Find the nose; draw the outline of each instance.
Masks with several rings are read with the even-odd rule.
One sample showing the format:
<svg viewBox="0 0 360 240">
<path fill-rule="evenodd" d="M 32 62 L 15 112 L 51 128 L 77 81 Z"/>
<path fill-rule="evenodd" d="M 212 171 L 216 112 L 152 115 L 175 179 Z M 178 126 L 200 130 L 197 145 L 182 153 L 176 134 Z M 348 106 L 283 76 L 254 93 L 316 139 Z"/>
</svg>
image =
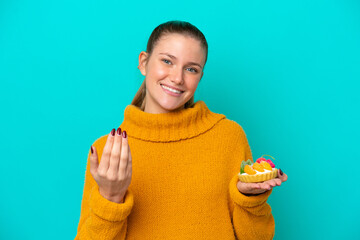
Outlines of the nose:
<svg viewBox="0 0 360 240">
<path fill-rule="evenodd" d="M 173 68 L 171 72 L 170 80 L 174 83 L 178 85 L 182 85 L 184 81 L 183 73 L 182 68 L 178 67 L 174 68 Z"/>
</svg>

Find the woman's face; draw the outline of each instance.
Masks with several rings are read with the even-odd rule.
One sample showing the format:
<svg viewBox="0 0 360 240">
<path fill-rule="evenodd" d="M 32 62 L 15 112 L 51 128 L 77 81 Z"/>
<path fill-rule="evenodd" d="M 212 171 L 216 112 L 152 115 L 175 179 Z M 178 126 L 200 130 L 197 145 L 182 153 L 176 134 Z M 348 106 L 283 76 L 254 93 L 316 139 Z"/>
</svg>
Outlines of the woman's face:
<svg viewBox="0 0 360 240">
<path fill-rule="evenodd" d="M 175 33 L 163 35 L 156 44 L 150 57 L 147 52 L 142 51 L 139 56 L 139 68 L 141 72 L 145 77 L 146 85 L 146 101 L 144 111 L 150 113 L 165 113 L 185 108 L 184 105 L 194 94 L 199 82 L 203 75 L 203 69 L 205 62 L 205 51 L 202 47 L 200 41 L 190 37 Z M 182 91 L 170 90 L 165 88 L 174 88 Z"/>
</svg>

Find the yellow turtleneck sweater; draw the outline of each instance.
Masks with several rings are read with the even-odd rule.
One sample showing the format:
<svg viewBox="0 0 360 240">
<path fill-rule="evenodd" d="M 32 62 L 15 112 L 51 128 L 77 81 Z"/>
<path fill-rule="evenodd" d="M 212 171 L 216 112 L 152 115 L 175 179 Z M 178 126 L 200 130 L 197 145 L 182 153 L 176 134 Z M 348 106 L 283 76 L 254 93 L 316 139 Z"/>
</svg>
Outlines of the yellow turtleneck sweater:
<svg viewBox="0 0 360 240">
<path fill-rule="evenodd" d="M 275 225 L 270 206 L 266 202 L 272 190 L 256 196 L 246 196 L 239 192 L 236 185 L 242 160 L 252 159 L 251 151 L 245 134 L 241 126 L 234 121 L 227 119 L 225 115 L 211 112 L 203 101 L 197 101 L 193 107 L 176 112 L 157 114 L 146 113 L 133 105 L 127 105 L 124 114 L 124 120 L 120 127 L 127 132 L 132 156 L 132 180 L 125 197 L 125 203 L 114 203 L 102 197 L 99 193 L 98 187 L 89 170 L 89 159 L 90 151 L 88 156 L 80 219 L 76 239 L 124 239 L 131 240 L 200 239 L 228 240 L 239 239 L 273 239 Z M 97 150 L 100 159 L 107 139 L 106 135 L 96 140 L 93 144 Z"/>
</svg>

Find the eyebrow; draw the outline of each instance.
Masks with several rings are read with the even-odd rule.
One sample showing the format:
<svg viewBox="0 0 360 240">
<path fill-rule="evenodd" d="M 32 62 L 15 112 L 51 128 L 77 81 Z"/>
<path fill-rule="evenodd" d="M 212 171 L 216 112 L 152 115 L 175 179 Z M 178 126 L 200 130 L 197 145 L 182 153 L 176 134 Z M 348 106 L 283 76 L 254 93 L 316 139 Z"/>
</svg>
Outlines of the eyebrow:
<svg viewBox="0 0 360 240">
<path fill-rule="evenodd" d="M 158 53 L 161 54 L 166 55 L 171 58 L 174 59 L 176 59 L 176 57 L 168 53 Z M 190 65 L 196 65 L 200 67 L 202 70 L 202 66 L 199 64 L 195 62 L 189 62 Z"/>
</svg>

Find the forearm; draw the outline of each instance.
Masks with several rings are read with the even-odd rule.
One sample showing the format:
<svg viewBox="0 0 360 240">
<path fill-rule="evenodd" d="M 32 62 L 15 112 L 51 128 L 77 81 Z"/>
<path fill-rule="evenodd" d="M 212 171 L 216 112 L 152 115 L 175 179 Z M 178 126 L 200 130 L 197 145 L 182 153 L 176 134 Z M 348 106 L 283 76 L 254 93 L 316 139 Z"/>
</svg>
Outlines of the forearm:
<svg viewBox="0 0 360 240">
<path fill-rule="evenodd" d="M 89 205 L 85 208 L 83 208 L 81 213 L 76 240 L 85 239 L 107 240 L 114 239 L 125 239 L 127 228 L 127 218 L 131 211 L 133 204 L 133 197 L 132 193 L 128 190 L 126 194 L 124 199 L 124 203 L 118 203 L 112 202 L 102 197 L 98 190 L 96 185 L 89 196 Z"/>
<path fill-rule="evenodd" d="M 271 212 L 270 206 L 266 203 L 262 207 L 249 209 L 250 208 L 243 208 L 236 205 L 234 209 L 233 216 L 233 224 L 236 235 L 238 239 L 247 239 L 251 240 L 252 239 L 256 240 L 263 239 L 273 239 L 275 231 L 275 225 L 273 216 Z M 255 211 L 258 214 L 254 214 Z"/>
<path fill-rule="evenodd" d="M 237 179 L 235 175 L 230 184 L 230 195 L 234 205 L 232 216 L 232 220 L 235 233 L 238 239 L 272 239 L 274 235 L 275 231 L 275 225 L 273 216 L 271 212 L 271 207 L 266 201 L 273 190 L 270 190 L 261 194 L 251 196 L 247 196 L 239 192 L 236 186 Z"/>
<path fill-rule="evenodd" d="M 79 230 L 74 240 L 88 240 L 92 239 L 101 240 L 114 240 L 112 239 L 121 240 L 125 240 L 126 233 L 127 229 L 127 218 L 123 221 L 117 222 L 110 222 L 99 217 L 95 215 L 90 215 L 85 221 Z"/>
</svg>

